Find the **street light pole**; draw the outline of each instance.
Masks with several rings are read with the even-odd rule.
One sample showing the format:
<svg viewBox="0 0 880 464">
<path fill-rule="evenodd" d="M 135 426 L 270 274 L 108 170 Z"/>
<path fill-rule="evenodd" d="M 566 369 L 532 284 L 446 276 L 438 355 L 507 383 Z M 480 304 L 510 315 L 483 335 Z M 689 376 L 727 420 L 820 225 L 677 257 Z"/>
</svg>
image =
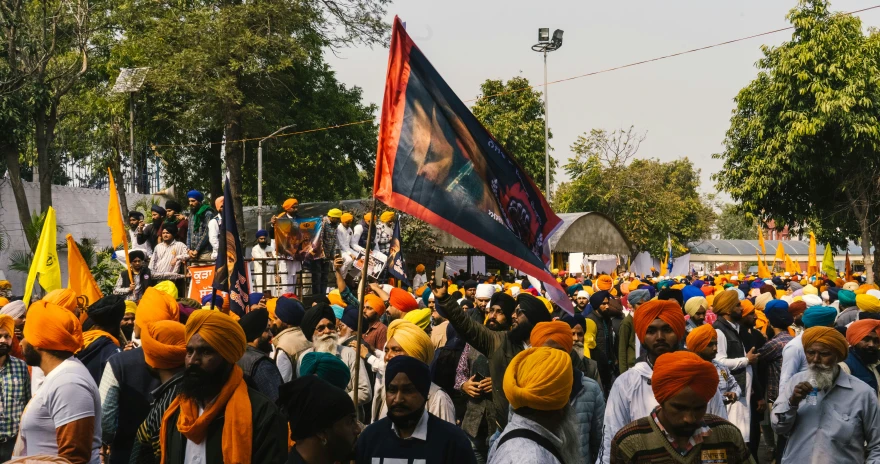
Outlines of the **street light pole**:
<svg viewBox="0 0 880 464">
<path fill-rule="evenodd" d="M 262 229 L 263 198 L 262 179 L 262 144 L 264 140 L 271 138 L 280 132 L 289 128 L 293 127 L 293 124 L 280 128 L 271 134 L 265 137 L 259 141 L 258 146 L 257 160 L 258 164 L 258 189 L 257 226 L 258 230 Z"/>
<path fill-rule="evenodd" d="M 545 120 L 545 196 L 549 203 L 551 196 L 550 165 L 549 145 L 549 104 L 547 80 L 547 57 L 548 53 L 560 49 L 562 44 L 563 31 L 559 29 L 555 30 L 551 39 L 549 32 L 549 28 L 539 28 L 539 42 L 532 46 L 532 51 L 543 52 L 544 64 L 544 98 Z"/>
</svg>

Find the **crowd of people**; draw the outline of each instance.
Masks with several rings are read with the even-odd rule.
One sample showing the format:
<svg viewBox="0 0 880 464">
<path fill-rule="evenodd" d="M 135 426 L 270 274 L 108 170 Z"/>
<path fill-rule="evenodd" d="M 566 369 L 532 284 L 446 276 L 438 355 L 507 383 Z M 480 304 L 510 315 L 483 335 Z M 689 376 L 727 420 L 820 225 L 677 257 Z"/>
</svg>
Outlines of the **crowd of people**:
<svg viewBox="0 0 880 464">
<path fill-rule="evenodd" d="M 484 463 L 488 464 L 846 462 L 880 463 L 880 371 L 880 290 L 876 285 L 829 276 L 779 275 L 768 280 L 736 273 L 680 276 L 580 275 L 554 270 L 571 301 L 558 306 L 530 279 L 513 273 L 475 276 L 463 271 L 436 280 L 419 263 L 410 285 L 384 278 L 367 280 L 362 303 L 351 264 L 371 218 L 356 224 L 351 214 L 331 209 L 324 220 L 326 261 L 297 264 L 326 275 L 310 295 L 251 293 L 245 313 L 230 312 L 228 300 L 218 294 L 195 302 L 182 292 L 186 262 L 211 259 L 215 214 L 199 192 L 190 192 L 190 215 L 181 214 L 177 203 L 154 208 L 150 225 L 130 214 L 134 248 L 128 255 L 134 278 L 122 273 L 113 293 L 91 303 L 70 289 L 55 290 L 28 305 L 17 298 L 0 298 L 0 460 L 42 458 L 71 463 L 304 463 L 311 464 Z M 271 231 L 260 232 L 257 246 L 271 257 Z M 296 216 L 297 202 L 289 199 L 282 214 Z"/>
</svg>

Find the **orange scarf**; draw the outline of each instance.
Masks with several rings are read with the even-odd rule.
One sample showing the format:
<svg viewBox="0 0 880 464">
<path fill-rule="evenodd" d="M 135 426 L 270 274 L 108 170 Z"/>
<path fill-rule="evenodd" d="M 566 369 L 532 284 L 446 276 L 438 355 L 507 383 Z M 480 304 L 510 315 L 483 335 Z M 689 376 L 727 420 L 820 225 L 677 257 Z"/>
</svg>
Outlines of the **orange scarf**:
<svg viewBox="0 0 880 464">
<path fill-rule="evenodd" d="M 235 364 L 229 378 L 222 388 L 217 398 L 199 415 L 199 406 L 196 400 L 179 395 L 174 399 L 164 414 L 160 435 L 161 463 L 166 464 L 166 444 L 167 430 L 175 425 L 170 423 L 170 418 L 178 409 L 180 413 L 176 425 L 176 429 L 189 440 L 199 444 L 206 438 L 208 427 L 221 412 L 225 413 L 225 420 L 222 431 L 222 448 L 223 462 L 227 464 L 250 464 L 252 448 L 252 412 L 246 383 L 243 379 L 243 370 Z"/>
<path fill-rule="evenodd" d="M 120 345 L 118 339 L 106 331 L 94 329 L 95 330 L 90 330 L 83 333 L 83 345 L 82 349 L 86 348 L 92 343 L 101 337 L 108 337 L 118 348 Z"/>
</svg>

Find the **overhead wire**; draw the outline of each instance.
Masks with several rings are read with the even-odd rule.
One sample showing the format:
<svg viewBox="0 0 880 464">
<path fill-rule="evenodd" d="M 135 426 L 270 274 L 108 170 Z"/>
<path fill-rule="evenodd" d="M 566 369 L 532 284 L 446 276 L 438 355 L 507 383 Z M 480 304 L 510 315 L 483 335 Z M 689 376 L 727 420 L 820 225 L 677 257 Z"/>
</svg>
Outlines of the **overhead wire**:
<svg viewBox="0 0 880 464">
<path fill-rule="evenodd" d="M 597 75 L 646 64 L 702 51 L 794 29 L 794 25 L 747 36 L 657 57 L 569 77 L 547 82 L 547 85 L 551 85 Z M 237 143 L 274 138 L 278 138 L 323 131 L 363 124 L 375 121 L 375 118 L 298 131 L 279 134 L 267 137 L 255 137 L 230 141 L 177 144 L 151 144 L 152 150 L 161 158 L 157 150 L 158 148 L 171 147 L 206 146 L 227 143 Z M 530 90 L 542 84 L 533 85 L 488 95 L 483 95 L 467 100 L 462 101 L 466 103 L 478 101 L 484 99 Z M 880 4 L 844 13 L 842 15 L 851 15 L 880 8 Z"/>
</svg>

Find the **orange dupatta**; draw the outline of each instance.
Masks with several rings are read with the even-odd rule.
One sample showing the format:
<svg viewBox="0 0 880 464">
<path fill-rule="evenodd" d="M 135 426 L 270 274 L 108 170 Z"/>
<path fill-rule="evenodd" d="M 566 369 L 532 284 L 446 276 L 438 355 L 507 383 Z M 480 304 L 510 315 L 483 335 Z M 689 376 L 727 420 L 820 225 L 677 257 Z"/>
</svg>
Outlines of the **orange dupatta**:
<svg viewBox="0 0 880 464">
<path fill-rule="evenodd" d="M 250 464 L 252 448 L 252 412 L 246 384 L 243 378 L 243 370 L 235 364 L 229 378 L 222 388 L 217 398 L 199 415 L 199 406 L 196 400 L 178 395 L 172 402 L 164 414 L 160 433 L 161 463 L 166 464 L 166 446 L 167 430 L 175 424 L 170 424 L 170 418 L 179 408 L 180 412 L 176 425 L 177 430 L 190 441 L 201 443 L 206 437 L 209 424 L 219 415 L 221 411 L 225 412 L 225 420 L 222 431 L 222 446 L 223 462 L 227 464 Z"/>
</svg>

